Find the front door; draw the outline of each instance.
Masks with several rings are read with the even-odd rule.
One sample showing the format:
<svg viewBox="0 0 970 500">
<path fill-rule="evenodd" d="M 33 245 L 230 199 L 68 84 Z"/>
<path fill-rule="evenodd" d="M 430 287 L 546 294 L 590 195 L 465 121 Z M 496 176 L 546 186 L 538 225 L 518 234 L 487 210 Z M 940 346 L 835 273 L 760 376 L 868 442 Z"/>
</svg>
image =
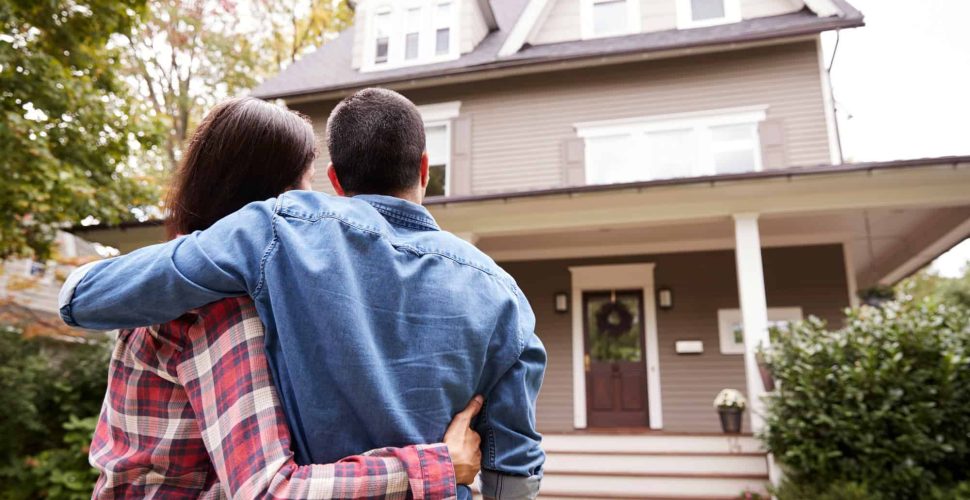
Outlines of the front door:
<svg viewBox="0 0 970 500">
<path fill-rule="evenodd" d="M 589 427 L 642 427 L 648 425 L 647 384 L 644 356 L 643 290 L 583 292 L 583 311 L 585 346 L 585 363 L 587 390 L 587 419 Z"/>
</svg>

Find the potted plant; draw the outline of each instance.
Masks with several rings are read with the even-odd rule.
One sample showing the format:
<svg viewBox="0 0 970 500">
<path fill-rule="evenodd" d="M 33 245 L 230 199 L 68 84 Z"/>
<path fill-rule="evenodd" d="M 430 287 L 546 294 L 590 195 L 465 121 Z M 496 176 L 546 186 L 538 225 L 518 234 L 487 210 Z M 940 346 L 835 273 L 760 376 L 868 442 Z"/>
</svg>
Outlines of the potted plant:
<svg viewBox="0 0 970 500">
<path fill-rule="evenodd" d="M 724 389 L 718 393 L 714 401 L 714 406 L 717 410 L 719 415 L 723 433 L 734 434 L 739 434 L 741 431 L 743 412 L 746 406 L 746 400 L 740 391 L 733 389 Z"/>
</svg>

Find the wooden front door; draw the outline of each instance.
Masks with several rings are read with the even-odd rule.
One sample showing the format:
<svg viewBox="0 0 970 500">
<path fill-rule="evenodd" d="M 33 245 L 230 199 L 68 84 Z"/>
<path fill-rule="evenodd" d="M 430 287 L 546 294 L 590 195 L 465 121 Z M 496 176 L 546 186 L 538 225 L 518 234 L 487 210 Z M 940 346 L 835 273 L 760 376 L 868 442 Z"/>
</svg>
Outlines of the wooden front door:
<svg viewBox="0 0 970 500">
<path fill-rule="evenodd" d="M 639 427 L 648 425 L 648 416 L 646 370 L 644 359 L 644 341 L 643 295 L 642 290 L 583 292 L 583 309 L 587 406 L 588 427 Z"/>
</svg>

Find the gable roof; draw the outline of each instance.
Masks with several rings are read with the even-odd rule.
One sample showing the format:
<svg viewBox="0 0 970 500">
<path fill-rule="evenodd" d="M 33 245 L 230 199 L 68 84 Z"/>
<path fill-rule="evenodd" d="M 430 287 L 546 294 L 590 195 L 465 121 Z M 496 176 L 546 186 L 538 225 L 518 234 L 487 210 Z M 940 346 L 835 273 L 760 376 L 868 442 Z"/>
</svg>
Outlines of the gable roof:
<svg viewBox="0 0 970 500">
<path fill-rule="evenodd" d="M 501 69 L 631 54 L 652 53 L 752 42 L 816 34 L 828 30 L 857 27 L 864 25 L 862 14 L 843 0 L 812 0 L 801 12 L 747 20 L 735 23 L 683 30 L 678 29 L 588 40 L 582 40 L 532 46 L 526 44 L 508 56 L 499 55 L 512 33 L 523 29 L 517 25 L 525 10 L 541 0 L 491 0 L 491 4 L 497 27 L 486 36 L 474 50 L 452 61 L 379 71 L 363 72 L 353 68 L 351 62 L 354 39 L 354 28 L 343 31 L 338 38 L 293 64 L 278 75 L 264 82 L 253 91 L 254 96 L 266 99 L 308 97 L 314 94 L 346 91 L 363 87 L 459 76 Z M 831 16 L 819 16 L 833 12 Z"/>
</svg>

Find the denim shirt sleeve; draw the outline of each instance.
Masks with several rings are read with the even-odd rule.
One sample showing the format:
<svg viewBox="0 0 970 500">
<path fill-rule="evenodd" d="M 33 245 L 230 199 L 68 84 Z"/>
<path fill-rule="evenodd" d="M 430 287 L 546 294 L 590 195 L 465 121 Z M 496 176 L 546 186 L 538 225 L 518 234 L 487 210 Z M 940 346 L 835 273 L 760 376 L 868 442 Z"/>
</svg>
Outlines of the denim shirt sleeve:
<svg viewBox="0 0 970 500">
<path fill-rule="evenodd" d="M 476 430 L 481 434 L 483 442 L 483 465 L 481 474 L 482 494 L 486 499 L 535 499 L 538 493 L 545 455 L 540 446 L 541 436 L 536 430 L 535 408 L 546 365 L 546 352 L 540 340 L 534 333 L 530 333 L 520 355 L 513 365 L 501 378 L 488 396 Z"/>
<path fill-rule="evenodd" d="M 270 252 L 274 238 L 273 228 L 276 199 L 250 204 L 208 228 L 166 243 L 143 248 L 124 256 L 100 262 L 77 269 L 67 280 L 59 296 L 60 315 L 68 325 L 93 329 L 131 328 L 161 323 L 177 318 L 186 311 L 226 297 L 257 294 L 261 285 L 263 259 Z"/>
</svg>

